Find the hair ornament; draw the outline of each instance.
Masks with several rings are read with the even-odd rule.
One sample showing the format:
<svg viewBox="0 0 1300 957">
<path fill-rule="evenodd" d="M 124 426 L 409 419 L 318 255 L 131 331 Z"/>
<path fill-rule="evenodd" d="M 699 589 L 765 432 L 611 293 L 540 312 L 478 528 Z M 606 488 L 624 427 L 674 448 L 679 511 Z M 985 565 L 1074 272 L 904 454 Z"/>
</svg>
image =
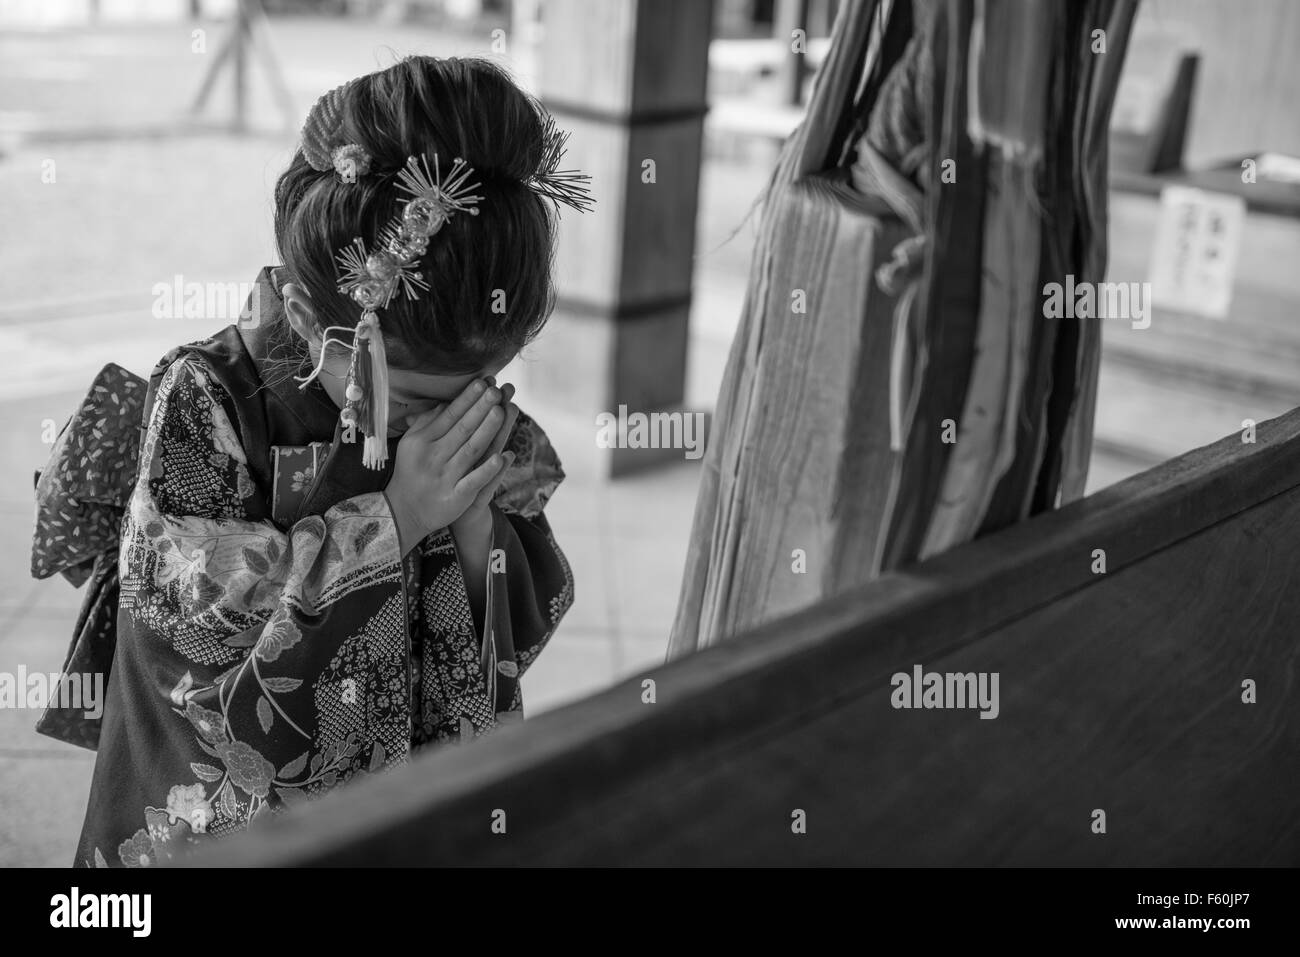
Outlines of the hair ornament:
<svg viewBox="0 0 1300 957">
<path fill-rule="evenodd" d="M 458 211 L 478 215 L 476 207 L 483 197 L 474 192 L 478 184 L 468 182 L 473 172 L 462 159 L 456 157 L 444 177 L 438 155 L 434 153 L 432 172 L 425 156 L 410 156 L 397 177 L 397 188 L 407 196 L 400 211 L 380 232 L 378 245 L 374 251 L 368 251 L 362 239 L 356 238 L 336 256 L 340 271 L 339 291 L 349 296 L 365 310 L 372 311 L 386 307 L 399 291 L 411 299 L 418 299 L 420 291 L 428 290 L 428 283 L 414 266 L 427 250 L 429 241 Z"/>
<path fill-rule="evenodd" d="M 311 108 L 305 121 L 301 136 L 301 149 L 305 159 L 313 169 L 323 172 L 336 168 L 334 156 L 335 150 L 346 145 L 343 129 L 343 112 L 348 89 L 357 81 L 352 80 L 322 95 Z"/>
<path fill-rule="evenodd" d="M 527 182 L 532 189 L 553 202 L 558 210 L 559 205 L 566 205 L 579 212 L 589 211 L 595 203 L 590 194 L 590 175 L 574 170 L 561 170 L 559 166 L 567 149 L 570 132 L 558 129 L 553 115 L 547 114 L 544 124 L 544 144 L 542 157 L 537 170 Z"/>
<path fill-rule="evenodd" d="M 363 176 L 370 172 L 372 163 L 372 157 L 363 147 L 357 144 L 345 144 L 334 149 L 331 153 L 331 161 L 333 169 L 339 176 L 341 181 L 346 184 L 354 184 L 359 176 Z"/>
<path fill-rule="evenodd" d="M 385 347 L 378 314 L 399 293 L 413 300 L 430 287 L 415 265 L 427 250 L 429 240 L 457 213 L 477 214 L 482 196 L 476 193 L 477 183 L 471 183 L 472 169 L 458 157 L 444 173 L 438 155 L 434 153 L 432 170 L 424 156 L 410 156 L 397 176 L 398 190 L 406 195 L 400 210 L 380 233 L 377 248 L 368 251 L 365 241 L 357 236 L 335 256 L 341 274 L 337 291 L 350 297 L 364 310 L 355 330 L 345 396 L 347 402 L 340 416 L 346 442 L 359 430 L 364 437 L 363 466 L 381 470 L 387 462 L 388 372 Z M 310 375 L 299 380 L 303 388 L 322 371 L 323 360 Z"/>
</svg>

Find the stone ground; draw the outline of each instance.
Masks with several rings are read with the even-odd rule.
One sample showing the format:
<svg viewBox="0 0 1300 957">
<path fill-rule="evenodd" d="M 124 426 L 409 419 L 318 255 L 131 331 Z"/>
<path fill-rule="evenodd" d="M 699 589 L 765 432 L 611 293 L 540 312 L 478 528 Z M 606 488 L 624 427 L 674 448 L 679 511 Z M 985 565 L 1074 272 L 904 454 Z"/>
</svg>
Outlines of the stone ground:
<svg viewBox="0 0 1300 957">
<path fill-rule="evenodd" d="M 271 184 L 293 150 L 293 137 L 278 133 L 157 136 L 151 130 L 174 126 L 203 73 L 207 56 L 190 53 L 191 24 L 161 23 L 0 35 L 0 212 L 4 269 L 0 273 L 0 353 L 11 358 L 0 381 L 0 537 L 9 544 L 0 555 L 0 671 L 57 669 L 63 660 L 80 595 L 61 579 L 36 583 L 27 573 L 32 515 L 31 475 L 48 454 L 41 432 L 48 419 L 61 425 L 97 369 L 111 360 L 143 374 L 171 346 L 209 334 L 225 322 L 152 317 L 153 286 L 181 273 L 188 282 L 248 282 L 273 256 L 270 215 Z M 547 510 L 577 578 L 577 603 L 524 684 L 531 711 L 554 707 L 661 661 L 678 591 L 699 471 L 688 461 L 615 482 L 602 481 L 591 425 L 527 392 L 526 377 L 518 399 L 552 434 L 570 475 Z M 687 407 L 711 408 L 741 302 L 754 230 L 743 222 L 770 169 L 771 152 L 747 148 L 718 150 L 703 169 Z M 0 865 L 61 865 L 69 862 L 83 812 L 93 755 L 34 734 L 32 712 L 0 709 Z M 488 37 L 322 20 L 276 22 L 275 44 L 301 111 L 323 90 L 407 52 L 485 52 Z M 1137 471 L 1136 463 L 1102 456 L 1094 462 L 1092 489 Z M 1232 431 L 1216 421 L 1181 437 L 1168 455 Z M 255 70 L 252 100 L 259 127 L 269 127 L 274 116 Z M 1122 395 L 1106 396 L 1098 420 L 1125 419 Z M 92 128 L 110 133 L 92 140 L 60 133 Z M 214 117 L 227 105 L 229 93 L 221 87 L 212 103 Z M 215 50 L 220 27 L 207 23 L 209 50 Z M 53 162 L 54 183 L 41 181 Z"/>
</svg>

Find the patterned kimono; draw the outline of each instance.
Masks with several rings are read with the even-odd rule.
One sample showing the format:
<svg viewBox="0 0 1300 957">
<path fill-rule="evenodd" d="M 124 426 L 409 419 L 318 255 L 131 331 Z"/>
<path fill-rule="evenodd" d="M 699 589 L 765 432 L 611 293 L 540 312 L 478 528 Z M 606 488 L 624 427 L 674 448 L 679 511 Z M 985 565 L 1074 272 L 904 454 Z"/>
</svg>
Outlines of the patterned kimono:
<svg viewBox="0 0 1300 957">
<path fill-rule="evenodd" d="M 267 335 L 283 307 L 273 270 L 259 276 L 260 320 L 253 329 L 230 327 L 206 341 L 174 349 L 154 371 L 137 479 L 121 530 L 117 632 L 92 788 L 76 864 L 144 866 L 172 861 L 215 837 L 235 832 L 356 777 L 400 764 L 421 747 L 471 739 L 522 715 L 519 678 L 545 644 L 574 598 L 571 573 L 541 510 L 563 474 L 544 434 L 522 413 L 508 445 L 517 455 L 492 505 L 494 524 L 484 620 L 474 621 L 452 534 L 445 528 L 428 536 L 403 560 L 392 515 L 383 496 L 396 446 L 383 473 L 360 466 L 361 444 L 340 442 L 337 410 L 317 383 L 303 391 L 268 359 Z"/>
</svg>

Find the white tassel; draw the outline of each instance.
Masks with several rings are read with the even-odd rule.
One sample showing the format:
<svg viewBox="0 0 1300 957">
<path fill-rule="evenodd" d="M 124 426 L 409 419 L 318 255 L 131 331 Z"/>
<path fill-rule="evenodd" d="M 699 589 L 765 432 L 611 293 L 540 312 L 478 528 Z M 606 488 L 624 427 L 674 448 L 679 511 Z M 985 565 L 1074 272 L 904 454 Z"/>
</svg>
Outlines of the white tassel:
<svg viewBox="0 0 1300 957">
<path fill-rule="evenodd" d="M 387 464 L 388 452 L 389 385 L 385 345 L 377 314 L 369 312 L 363 316 L 361 334 L 367 338 L 371 393 L 369 397 L 371 432 L 366 435 L 363 447 L 363 466 L 380 471 Z"/>
</svg>

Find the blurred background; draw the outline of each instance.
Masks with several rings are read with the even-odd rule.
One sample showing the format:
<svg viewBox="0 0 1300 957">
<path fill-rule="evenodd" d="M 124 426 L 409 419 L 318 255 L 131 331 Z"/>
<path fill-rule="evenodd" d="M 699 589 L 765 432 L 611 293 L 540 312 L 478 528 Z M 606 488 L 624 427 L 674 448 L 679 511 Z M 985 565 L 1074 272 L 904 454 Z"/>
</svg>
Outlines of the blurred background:
<svg viewBox="0 0 1300 957">
<path fill-rule="evenodd" d="M 504 64 L 575 130 L 570 164 L 589 171 L 603 211 L 582 223 L 570 218 L 557 269 L 562 303 L 551 330 L 506 374 L 520 386 L 519 401 L 551 435 L 569 474 L 547 512 L 577 577 L 576 604 L 524 683 L 529 713 L 552 708 L 661 661 L 678 594 L 699 469 L 679 453 L 619 457 L 594 442 L 593 412 L 614 407 L 597 385 L 614 379 L 655 407 L 710 411 L 742 304 L 760 195 L 784 137 L 794 128 L 827 47 L 834 0 L 699 0 L 703 15 L 688 22 L 656 23 L 653 2 L 584 0 L 592 15 L 584 25 L 579 0 L 264 0 L 0 0 L 0 349 L 9 360 L 0 380 L 0 517 L 7 546 L 0 555 L 0 671 L 59 670 L 81 598 L 62 578 L 36 583 L 27 571 L 33 508 L 31 477 L 96 372 L 110 361 L 144 375 L 170 347 L 217 331 L 238 313 L 158 317 L 158 285 L 249 283 L 275 256 L 271 228 L 271 188 L 294 150 L 298 125 L 321 92 L 408 54 L 488 56 Z M 1150 328 L 1107 323 L 1090 492 L 1300 404 L 1300 6 L 1285 0 L 1165 0 L 1144 3 L 1112 126 L 1111 281 L 1156 283 Z M 34 734 L 32 712 L 0 709 L 0 865 L 65 865 L 80 827 L 94 755 Z M 660 166 L 671 216 L 640 209 L 623 194 L 625 162 L 672 151 L 678 161 Z M 641 153 L 636 124 L 680 131 Z M 602 141 L 598 126 L 614 117 L 626 127 L 617 150 Z M 638 312 L 656 314 L 621 339 L 619 320 Z M 1201 203 L 1208 227 L 1185 215 L 1188 203 Z M 656 50 L 682 57 L 654 73 Z M 1191 269 L 1195 285 L 1169 282 Z"/>
</svg>

